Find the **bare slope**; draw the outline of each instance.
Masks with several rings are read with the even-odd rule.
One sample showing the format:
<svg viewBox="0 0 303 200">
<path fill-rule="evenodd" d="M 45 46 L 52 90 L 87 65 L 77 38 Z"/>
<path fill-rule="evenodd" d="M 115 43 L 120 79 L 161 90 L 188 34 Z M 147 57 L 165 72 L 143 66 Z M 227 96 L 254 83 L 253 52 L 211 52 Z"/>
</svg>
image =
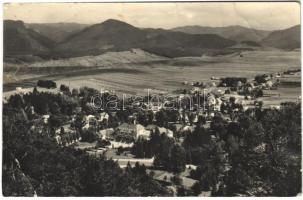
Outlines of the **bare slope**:
<svg viewBox="0 0 303 200">
<path fill-rule="evenodd" d="M 69 58 L 57 60 L 53 60 L 42 62 L 40 62 L 29 65 L 29 67 L 58 67 L 56 66 L 65 67 L 93 67 L 102 66 L 100 67 L 106 66 L 104 67 L 116 66 L 120 64 L 146 62 L 160 60 L 164 60 L 167 58 L 159 56 L 143 51 L 139 49 L 132 49 L 131 51 L 113 52 L 108 52 L 101 55 L 95 56 L 88 56 Z"/>
</svg>

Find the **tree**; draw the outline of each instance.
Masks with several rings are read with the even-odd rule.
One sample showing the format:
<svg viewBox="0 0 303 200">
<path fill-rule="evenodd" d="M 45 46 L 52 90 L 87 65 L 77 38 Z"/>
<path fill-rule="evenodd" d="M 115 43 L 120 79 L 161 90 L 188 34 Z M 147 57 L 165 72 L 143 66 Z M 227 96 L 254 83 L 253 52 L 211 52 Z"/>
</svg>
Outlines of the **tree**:
<svg viewBox="0 0 303 200">
<path fill-rule="evenodd" d="M 49 126 L 52 128 L 59 128 L 63 123 L 64 122 L 62 116 L 58 115 L 50 115 L 49 120 Z"/>
<path fill-rule="evenodd" d="M 78 89 L 74 89 L 76 88 L 72 89 L 72 96 L 77 97 L 79 96 L 79 93 Z"/>
<path fill-rule="evenodd" d="M 50 112 L 53 114 L 60 114 L 60 108 L 57 102 L 52 102 L 50 105 Z"/>
<path fill-rule="evenodd" d="M 157 112 L 155 117 L 156 119 L 156 125 L 158 125 L 160 127 L 165 127 L 167 125 L 168 119 L 166 112 L 163 110 L 159 110 L 161 111 Z"/>
<path fill-rule="evenodd" d="M 268 76 L 265 74 L 261 75 L 259 75 L 255 76 L 255 81 L 259 84 L 265 83 L 266 81 L 266 79 L 264 79 Z"/>
<path fill-rule="evenodd" d="M 257 99 L 258 98 L 263 96 L 263 90 L 262 89 L 258 89 L 254 91 L 254 95 Z"/>
<path fill-rule="evenodd" d="M 33 95 L 37 95 L 38 91 L 36 85 L 33 90 Z"/>
<path fill-rule="evenodd" d="M 215 133 L 213 134 L 217 136 L 215 137 L 225 140 L 227 139 L 227 122 L 221 117 L 223 116 L 215 115 L 213 119 L 213 120 L 210 125 L 210 129 Z"/>
<path fill-rule="evenodd" d="M 24 101 L 21 95 L 17 94 L 14 95 L 9 98 L 9 105 L 10 103 L 13 107 L 21 109 L 19 108 L 22 108 L 24 105 Z"/>
<path fill-rule="evenodd" d="M 38 80 L 37 83 L 38 88 L 39 87 L 48 88 L 48 89 L 52 88 L 56 88 L 57 87 L 55 82 L 50 80 Z"/>
<path fill-rule="evenodd" d="M 61 84 L 60 87 L 60 91 L 66 93 L 66 94 L 70 94 L 70 90 L 69 87 L 63 84 Z"/>
<path fill-rule="evenodd" d="M 83 150 L 58 146 L 53 136 L 46 134 L 46 129 L 40 129 L 39 124 L 32 126 L 32 122 L 28 122 L 20 110 L 24 110 L 25 105 L 31 105 L 33 95 L 24 95 L 25 104 L 19 108 L 15 108 L 12 102 L 4 103 L 3 108 L 3 174 L 2 181 L 4 196 L 32 196 L 36 193 L 39 196 L 154 196 L 158 195 L 163 196 L 172 195 L 169 191 L 159 183 L 151 178 L 146 172 L 145 167 L 137 165 L 133 168 L 130 167 L 125 171 L 119 167 L 118 163 L 108 159 L 102 155 L 99 157 L 93 157 Z M 56 102 L 60 105 L 56 96 L 37 93 L 36 98 L 45 100 L 42 103 Z M 51 128 L 65 121 L 66 115 L 55 115 L 51 117 Z M 75 121 L 76 127 L 81 130 L 83 126 L 83 116 L 79 115 Z M 66 133 L 66 140 L 71 140 L 71 136 Z M 37 102 L 32 103 L 37 106 Z"/>
<path fill-rule="evenodd" d="M 171 151 L 170 162 L 170 169 L 175 173 L 179 173 L 183 171 L 184 171 L 186 163 L 186 155 L 185 150 L 182 146 L 178 145 L 174 145 L 174 146 Z"/>
<path fill-rule="evenodd" d="M 138 115 L 138 121 L 141 125 L 146 126 L 148 125 L 148 117 L 145 113 L 141 112 L 139 112 Z"/>
<path fill-rule="evenodd" d="M 147 114 L 148 120 L 148 124 L 152 124 L 154 119 L 154 113 L 150 110 L 148 110 Z"/>
<path fill-rule="evenodd" d="M 49 107 L 48 103 L 44 104 L 40 107 L 40 113 L 44 114 L 48 114 L 49 112 Z"/>
<path fill-rule="evenodd" d="M 247 192 L 250 188 L 251 187 L 251 183 L 252 177 L 251 177 L 240 167 L 236 167 L 238 168 L 232 168 L 228 173 L 226 179 L 225 177 L 225 182 L 227 186 L 226 190 L 227 194 L 225 195 L 230 196 L 234 196 L 238 193 L 242 194 Z"/>
<path fill-rule="evenodd" d="M 134 155 L 139 158 L 150 158 L 154 156 L 154 151 L 155 151 L 152 146 L 152 144 L 151 142 L 146 140 L 141 137 L 139 137 L 134 143 L 134 144 L 131 150 Z"/>
<path fill-rule="evenodd" d="M 92 143 L 93 142 L 97 141 L 98 137 L 94 130 L 92 129 L 86 129 L 88 130 L 84 130 L 80 132 L 82 140 L 81 138 L 81 141 L 86 142 Z"/>
<path fill-rule="evenodd" d="M 203 186 L 200 181 L 197 181 L 191 188 L 192 191 L 195 196 L 198 196 L 201 192 L 203 190 Z"/>
<path fill-rule="evenodd" d="M 164 134 L 162 134 L 159 139 L 158 143 L 159 144 L 154 144 L 155 150 L 154 148 L 155 154 L 154 165 L 157 167 L 163 168 L 169 170 L 170 170 L 170 163 L 171 149 L 173 148 L 174 144 L 174 140 L 168 137 Z M 158 134 L 156 132 L 156 139 Z M 154 140 L 153 142 L 155 142 Z"/>
<path fill-rule="evenodd" d="M 205 124 L 206 124 L 206 118 L 203 116 L 198 116 L 197 126 L 201 126 Z"/>
<path fill-rule="evenodd" d="M 32 184 L 29 179 L 19 168 L 15 167 L 11 167 L 9 168 L 4 168 L 3 171 L 3 177 L 2 182 L 4 183 L 3 186 L 3 195 L 6 196 L 25 196 L 30 197 L 34 196 L 34 189 Z"/>
<path fill-rule="evenodd" d="M 211 140 L 210 132 L 208 131 L 203 127 L 197 126 L 193 132 L 186 135 L 186 136 L 184 140 L 183 144 L 185 148 L 192 147 L 190 148 L 197 147 L 201 147 L 210 144 Z"/>
<path fill-rule="evenodd" d="M 81 132 L 83 127 L 85 124 L 85 123 L 83 115 L 79 114 L 81 115 L 76 115 L 76 116 L 73 123 L 72 124 L 73 128 L 74 126 L 75 128 L 78 132 Z"/>
</svg>

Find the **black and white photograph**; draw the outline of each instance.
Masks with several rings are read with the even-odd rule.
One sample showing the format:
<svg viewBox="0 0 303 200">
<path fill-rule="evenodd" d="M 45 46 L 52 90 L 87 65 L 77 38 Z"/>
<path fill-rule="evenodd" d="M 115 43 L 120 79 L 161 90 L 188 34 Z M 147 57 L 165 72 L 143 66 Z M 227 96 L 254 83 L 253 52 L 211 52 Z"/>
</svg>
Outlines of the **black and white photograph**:
<svg viewBox="0 0 303 200">
<path fill-rule="evenodd" d="M 301 5 L 299 1 L 215 1 L 190 1 L 163 2 L 159 1 L 93 2 L 78 1 L 56 2 L 12 2 L 3 3 L 2 54 L 2 139 L 2 196 L 7 197 L 254 197 L 291 197 L 302 196 L 301 49 Z"/>
</svg>

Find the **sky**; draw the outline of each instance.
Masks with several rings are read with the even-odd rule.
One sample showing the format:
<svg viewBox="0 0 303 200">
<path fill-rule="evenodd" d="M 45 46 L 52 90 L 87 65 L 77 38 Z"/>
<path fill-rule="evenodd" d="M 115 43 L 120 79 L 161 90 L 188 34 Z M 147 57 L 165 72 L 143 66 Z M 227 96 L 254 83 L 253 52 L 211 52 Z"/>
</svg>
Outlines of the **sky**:
<svg viewBox="0 0 303 200">
<path fill-rule="evenodd" d="M 182 26 L 194 25 L 218 27 L 233 25 L 239 25 L 252 28 L 266 30 L 275 30 L 288 28 L 295 25 L 300 24 L 300 4 L 293 2 L 240 2 L 236 3 L 228 2 L 202 2 L 190 3 L 185 3 L 12 3 L 4 5 L 4 19 L 21 20 L 27 23 L 46 23 L 69 22 L 74 22 L 86 24 L 91 24 L 100 23 L 108 19 L 115 19 L 124 21 L 138 27 L 163 28 L 167 29 Z"/>
</svg>

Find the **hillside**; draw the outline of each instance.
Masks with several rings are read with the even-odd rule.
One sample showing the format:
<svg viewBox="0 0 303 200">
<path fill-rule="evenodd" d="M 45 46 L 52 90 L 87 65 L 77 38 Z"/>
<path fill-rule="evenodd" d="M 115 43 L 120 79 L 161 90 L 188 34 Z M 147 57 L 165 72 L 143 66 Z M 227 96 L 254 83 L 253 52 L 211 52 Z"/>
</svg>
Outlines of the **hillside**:
<svg viewBox="0 0 303 200">
<path fill-rule="evenodd" d="M 117 52 L 130 51 L 133 49 L 141 49 L 152 54 L 171 58 L 178 57 L 209 55 L 222 55 L 244 50 L 262 50 L 272 48 L 277 48 L 287 50 L 291 50 L 300 48 L 300 26 L 296 26 L 288 29 L 270 32 L 266 31 L 251 29 L 239 26 L 217 27 L 188 26 L 176 28 L 171 30 L 146 28 L 144 29 L 135 27 L 127 23 L 118 20 L 110 19 L 100 23 L 88 26 L 83 24 L 71 23 L 37 24 L 25 24 L 21 21 L 16 21 L 8 20 L 4 21 L 4 47 L 5 61 L 15 63 L 32 62 L 39 62 L 40 59 L 45 60 L 89 56 L 97 56 L 109 52 Z"/>
<path fill-rule="evenodd" d="M 224 49 L 233 45 L 237 43 L 236 42 L 221 37 L 217 35 L 211 34 L 188 34 L 179 32 L 175 32 L 162 29 L 145 29 L 147 39 L 143 43 L 141 48 L 147 51 L 157 54 L 163 55 L 167 57 L 172 57 L 195 56 L 200 56 L 206 53 L 209 53 L 213 51 L 224 51 Z"/>
<path fill-rule="evenodd" d="M 26 23 L 25 26 L 34 30 L 56 42 L 60 42 L 67 38 L 69 36 L 83 29 L 89 25 L 84 24 L 74 23 Z"/>
<path fill-rule="evenodd" d="M 58 66 L 63 67 L 80 67 L 78 66 L 85 67 L 101 67 L 105 66 L 108 67 L 112 66 L 116 66 L 120 64 L 135 63 L 154 61 L 164 60 L 167 58 L 148 53 L 139 49 L 133 49 L 130 51 L 112 52 L 108 52 L 101 55 L 95 56 L 88 56 L 69 58 L 57 60 L 51 60 L 42 62 L 38 62 L 33 64 L 27 65 L 30 67 L 54 67 Z"/>
<path fill-rule="evenodd" d="M 264 47 L 257 42 L 253 41 L 241 41 L 243 42 L 239 42 L 235 45 L 227 48 L 229 48 L 230 49 L 244 51 L 261 50 L 265 50 L 269 48 L 265 47 Z"/>
<path fill-rule="evenodd" d="M 55 51 L 58 54 L 69 57 L 89 55 L 96 55 L 110 51 L 126 51 L 135 48 L 139 48 L 152 53 L 169 57 L 190 56 L 199 56 L 207 50 L 218 49 L 222 49 L 235 44 L 235 42 L 231 40 L 225 39 L 219 36 L 210 34 L 200 35 L 195 35 L 177 32 L 161 29 L 140 29 L 124 22 L 110 19 L 104 22 L 90 26 L 79 32 L 72 35 L 56 46 Z"/>
<path fill-rule="evenodd" d="M 267 36 L 270 32 L 270 31 L 259 30 L 248 28 L 241 26 L 216 27 L 196 26 L 182 26 L 184 27 L 179 27 L 171 29 L 173 31 L 182 32 L 190 34 L 216 34 L 222 37 L 239 42 L 244 41 L 252 41 L 256 42 L 261 40 Z"/>
<path fill-rule="evenodd" d="M 64 41 L 56 46 L 55 51 L 56 52 L 68 57 L 88 55 L 97 55 L 109 51 L 122 51 L 127 50 L 138 47 L 139 42 L 141 42 L 145 37 L 144 33 L 139 29 L 123 22 L 115 20 L 108 20 L 102 23 L 93 25 L 86 28 L 81 31 L 74 34 L 70 36 Z"/>
<path fill-rule="evenodd" d="M 26 28 L 24 23 L 21 21 L 5 20 L 4 23 L 4 36 L 3 40 L 4 44 L 4 55 L 6 56 L 17 55 L 25 55 L 46 54 L 54 46 L 54 42 L 46 37 L 31 29 Z"/>
<path fill-rule="evenodd" d="M 299 48 L 300 48 L 301 45 L 299 44 L 301 43 L 300 36 L 300 32 L 301 26 L 299 25 L 297 25 L 290 28 L 283 30 L 274 31 L 265 38 L 262 41 L 263 44 L 268 46 L 282 49 L 287 50 L 293 50 Z"/>
</svg>

